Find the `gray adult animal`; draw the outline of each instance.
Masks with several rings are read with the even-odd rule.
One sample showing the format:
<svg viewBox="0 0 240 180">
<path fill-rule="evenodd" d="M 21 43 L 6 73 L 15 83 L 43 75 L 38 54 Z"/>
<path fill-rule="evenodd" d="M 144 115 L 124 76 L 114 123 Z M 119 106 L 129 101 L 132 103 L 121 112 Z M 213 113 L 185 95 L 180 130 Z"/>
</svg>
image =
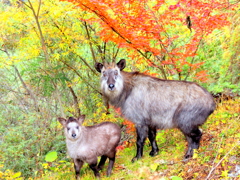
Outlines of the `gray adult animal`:
<svg viewBox="0 0 240 180">
<path fill-rule="evenodd" d="M 95 66 L 96 70 L 101 73 L 101 88 L 104 99 L 116 108 L 120 108 L 123 116 L 135 124 L 137 135 L 137 151 L 136 156 L 131 160 L 133 161 L 142 157 L 144 143 L 147 137 L 149 138 L 152 148 L 150 155 L 153 156 L 157 154 L 159 150 L 156 141 L 156 133 L 157 129 L 161 129 L 178 128 L 185 136 L 188 142 L 188 148 L 185 157 L 186 159 L 193 156 L 193 149 L 198 149 L 202 133 L 199 129 L 199 126 L 203 124 L 215 108 L 215 103 L 212 96 L 207 90 L 193 82 L 170 80 L 164 80 L 137 72 L 126 72 L 122 70 L 125 68 L 126 62 L 123 58 L 117 64 L 113 63 L 106 64 L 96 63 Z"/>
<path fill-rule="evenodd" d="M 105 122 L 92 126 L 82 126 L 82 123 L 85 118 L 84 115 L 77 119 L 70 117 L 69 119 L 57 118 L 64 128 L 65 135 L 66 139 L 66 143 L 69 156 L 74 160 L 74 166 L 76 175 L 76 179 L 80 178 L 80 170 L 84 162 L 87 162 L 94 173 L 95 177 L 100 177 L 99 172 L 103 167 L 107 158 L 109 158 L 109 164 L 107 170 L 107 176 L 110 176 L 115 160 L 116 148 L 119 143 L 121 135 L 121 131 L 119 126 L 113 123 L 109 122 Z M 98 159 L 96 158 L 101 155 L 101 159 L 98 165 L 97 164 Z"/>
</svg>

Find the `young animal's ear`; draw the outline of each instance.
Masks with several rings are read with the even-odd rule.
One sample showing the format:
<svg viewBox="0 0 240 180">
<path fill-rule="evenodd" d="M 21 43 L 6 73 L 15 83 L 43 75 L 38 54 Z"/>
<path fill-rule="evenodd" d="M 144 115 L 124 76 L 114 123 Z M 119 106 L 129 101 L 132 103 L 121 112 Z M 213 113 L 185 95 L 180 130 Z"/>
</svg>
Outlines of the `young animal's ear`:
<svg viewBox="0 0 240 180">
<path fill-rule="evenodd" d="M 78 120 L 80 123 L 81 124 L 82 124 L 85 118 L 85 115 L 81 115 L 78 119 Z"/>
<path fill-rule="evenodd" d="M 63 126 L 65 126 L 67 121 L 66 119 L 59 117 L 58 120 L 62 125 Z"/>
<path fill-rule="evenodd" d="M 121 72 L 125 67 L 126 65 L 126 60 L 125 59 L 121 59 L 117 64 L 117 65 Z"/>
<path fill-rule="evenodd" d="M 95 69 L 99 72 L 101 73 L 102 67 L 103 69 L 103 64 L 99 63 L 95 63 Z"/>
</svg>

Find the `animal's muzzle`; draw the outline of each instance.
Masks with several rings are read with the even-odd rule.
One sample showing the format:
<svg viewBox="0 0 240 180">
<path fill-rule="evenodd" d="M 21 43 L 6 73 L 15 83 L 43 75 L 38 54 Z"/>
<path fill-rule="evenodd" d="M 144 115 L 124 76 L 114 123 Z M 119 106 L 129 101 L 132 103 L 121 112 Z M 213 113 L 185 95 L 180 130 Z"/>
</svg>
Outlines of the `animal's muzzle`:
<svg viewBox="0 0 240 180">
<path fill-rule="evenodd" d="M 76 136 L 75 132 L 74 134 L 73 132 L 72 137 L 75 138 Z"/>
<path fill-rule="evenodd" d="M 111 92 L 114 88 L 115 87 L 114 84 L 109 84 L 108 86 L 110 91 L 111 89 Z"/>
</svg>

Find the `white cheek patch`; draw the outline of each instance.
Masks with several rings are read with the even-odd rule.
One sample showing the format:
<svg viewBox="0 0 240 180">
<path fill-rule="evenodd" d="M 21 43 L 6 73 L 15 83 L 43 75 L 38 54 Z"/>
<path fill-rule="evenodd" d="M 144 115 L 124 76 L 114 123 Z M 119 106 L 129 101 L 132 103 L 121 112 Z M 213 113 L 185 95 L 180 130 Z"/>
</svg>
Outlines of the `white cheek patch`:
<svg viewBox="0 0 240 180">
<path fill-rule="evenodd" d="M 119 90 L 119 92 L 122 91 L 123 87 L 123 78 L 119 70 L 118 69 L 118 74 L 115 85 L 118 92 Z"/>
<path fill-rule="evenodd" d="M 106 89 L 107 91 L 108 87 L 107 80 L 103 78 L 101 82 L 101 89 L 105 91 Z"/>
</svg>

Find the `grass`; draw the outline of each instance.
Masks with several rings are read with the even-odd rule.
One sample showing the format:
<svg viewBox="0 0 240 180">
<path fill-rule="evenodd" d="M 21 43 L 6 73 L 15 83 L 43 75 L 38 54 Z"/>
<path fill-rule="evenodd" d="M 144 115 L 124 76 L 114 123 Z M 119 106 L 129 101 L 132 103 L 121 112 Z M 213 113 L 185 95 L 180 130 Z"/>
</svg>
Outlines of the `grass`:
<svg viewBox="0 0 240 180">
<path fill-rule="evenodd" d="M 169 179 L 178 180 L 182 179 L 186 180 L 195 179 L 207 179 L 211 180 L 226 179 L 236 180 L 240 178 L 240 173 L 235 172 L 236 166 L 240 164 L 240 99 L 234 100 L 226 101 L 218 105 L 217 110 L 211 115 L 206 123 L 202 126 L 203 134 L 200 148 L 194 153 L 194 157 L 187 161 L 182 161 L 187 147 L 187 143 L 183 135 L 179 130 L 175 129 L 159 131 L 157 135 L 157 140 L 160 151 L 158 155 L 152 158 L 148 155 L 151 150 L 148 140 L 144 148 L 144 154 L 143 158 L 133 163 L 131 161 L 136 152 L 135 143 L 135 138 L 124 144 L 124 149 L 118 151 L 115 164 L 111 178 L 106 176 L 107 161 L 104 168 L 101 172 L 101 179 L 128 180 L 145 179 L 149 180 L 154 179 Z M 48 165 L 44 172 L 39 172 L 39 177 L 34 179 L 39 179 L 47 180 L 51 179 L 74 180 L 75 178 L 73 163 L 56 162 Z M 90 169 L 85 163 L 81 171 L 81 179 L 88 180 L 94 179 L 93 173 Z"/>
<path fill-rule="evenodd" d="M 187 147 L 187 144 L 185 138 L 179 130 L 175 129 L 159 131 L 157 135 L 157 139 L 160 151 L 158 155 L 154 157 L 151 157 L 147 154 L 152 150 L 147 140 L 144 150 L 144 156 L 142 159 L 132 163 L 131 160 L 134 156 L 136 151 L 134 139 L 122 150 L 118 151 L 115 165 L 112 176 L 109 178 L 105 176 L 107 164 L 101 172 L 101 179 L 113 179 L 117 180 L 124 179 L 185 179 L 183 180 L 192 179 L 236 179 L 240 177 L 240 173 L 237 177 L 229 177 L 229 174 L 234 174 L 235 172 L 236 165 L 240 165 L 240 121 L 239 114 L 240 112 L 239 99 L 234 101 L 230 100 L 219 104 L 217 110 L 211 115 L 206 123 L 202 126 L 203 134 L 200 148 L 194 154 L 194 158 L 187 161 L 183 161 L 183 157 Z M 57 172 L 54 178 L 62 179 L 74 179 L 74 170 L 71 164 L 65 172 L 61 172 L 63 176 L 59 178 L 59 173 Z M 81 178 L 86 180 L 94 179 L 93 173 L 85 163 L 81 173 Z M 46 178 L 50 179 L 51 176 Z M 68 173 L 65 176 L 64 173 Z"/>
</svg>

